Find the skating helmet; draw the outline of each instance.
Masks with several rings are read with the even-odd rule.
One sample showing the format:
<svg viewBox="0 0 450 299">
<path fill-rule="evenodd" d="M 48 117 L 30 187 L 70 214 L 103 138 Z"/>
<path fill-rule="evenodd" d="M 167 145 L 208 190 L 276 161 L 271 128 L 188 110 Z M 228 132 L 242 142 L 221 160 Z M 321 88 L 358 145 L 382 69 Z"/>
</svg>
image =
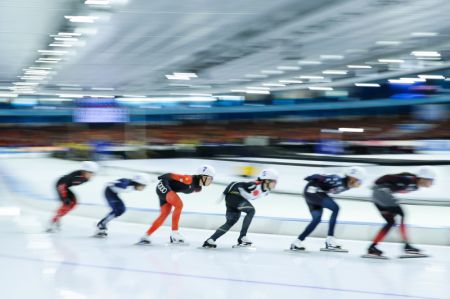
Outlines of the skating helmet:
<svg viewBox="0 0 450 299">
<path fill-rule="evenodd" d="M 363 182 L 366 176 L 366 172 L 364 168 L 358 166 L 354 166 L 354 167 L 347 168 L 345 172 L 345 175 L 349 177 L 352 177 L 360 181 L 361 182 Z"/>
<path fill-rule="evenodd" d="M 428 166 L 424 166 L 419 169 L 417 177 L 425 179 L 434 180 L 436 177 L 436 173 L 435 171 L 432 167 Z"/>
<path fill-rule="evenodd" d="M 261 180 L 272 180 L 277 181 L 279 176 L 278 172 L 275 169 L 271 168 L 266 168 L 268 169 L 263 169 L 260 173 L 258 177 Z"/>
<path fill-rule="evenodd" d="M 85 161 L 81 163 L 83 164 L 82 165 L 81 170 L 88 172 L 94 173 L 98 172 L 99 168 L 98 164 L 95 162 L 89 161 Z"/>
<path fill-rule="evenodd" d="M 198 168 L 196 173 L 194 174 L 198 175 L 214 177 L 215 175 L 215 170 L 212 166 L 208 165 L 202 165 L 202 166 Z"/>
<path fill-rule="evenodd" d="M 148 185 L 150 181 L 150 177 L 147 174 L 143 173 L 138 173 L 132 178 L 132 182 L 133 181 L 141 185 Z"/>
</svg>

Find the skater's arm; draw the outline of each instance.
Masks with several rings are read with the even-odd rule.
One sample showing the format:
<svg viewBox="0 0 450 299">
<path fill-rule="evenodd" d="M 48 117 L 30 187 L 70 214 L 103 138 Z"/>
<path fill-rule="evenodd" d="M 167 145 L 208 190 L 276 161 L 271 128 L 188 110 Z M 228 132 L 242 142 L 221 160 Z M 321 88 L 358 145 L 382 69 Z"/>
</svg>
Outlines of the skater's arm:
<svg viewBox="0 0 450 299">
<path fill-rule="evenodd" d="M 314 175 L 307 178 L 308 179 L 309 178 L 310 185 L 316 187 L 321 191 L 326 192 L 332 192 L 334 188 L 338 185 L 341 179 L 339 176 L 333 175 L 325 176 L 327 175 Z"/>
<path fill-rule="evenodd" d="M 79 185 L 88 181 L 84 176 L 83 176 L 81 171 L 77 171 L 73 172 L 64 177 L 63 176 L 62 182 L 66 184 L 67 187 Z"/>
<path fill-rule="evenodd" d="M 253 200 L 259 197 L 261 193 L 261 192 L 257 187 L 259 186 L 255 183 L 252 182 L 248 183 L 243 183 L 239 184 L 238 188 L 239 194 L 243 197 L 248 200 Z"/>
<path fill-rule="evenodd" d="M 128 179 L 120 179 L 116 181 L 109 184 L 109 186 L 112 191 L 116 193 L 120 193 L 126 191 L 126 190 L 130 184 L 131 181 Z"/>
</svg>

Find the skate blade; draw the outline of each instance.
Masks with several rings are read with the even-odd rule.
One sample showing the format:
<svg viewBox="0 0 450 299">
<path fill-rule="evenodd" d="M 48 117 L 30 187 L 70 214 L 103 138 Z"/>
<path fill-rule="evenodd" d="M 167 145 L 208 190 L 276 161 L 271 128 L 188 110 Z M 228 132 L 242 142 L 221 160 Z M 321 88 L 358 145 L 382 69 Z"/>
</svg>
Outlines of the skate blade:
<svg viewBox="0 0 450 299">
<path fill-rule="evenodd" d="M 370 254 L 366 254 L 361 256 L 363 258 L 379 259 L 383 259 L 384 260 L 389 259 L 388 257 L 381 255 L 382 256 L 378 255 Z"/>
<path fill-rule="evenodd" d="M 217 247 L 207 247 L 199 246 L 201 247 L 197 247 L 197 249 L 210 250 L 217 250 Z"/>
<path fill-rule="evenodd" d="M 307 253 L 309 252 L 305 250 L 307 249 L 286 249 L 284 250 L 285 252 L 296 253 L 294 254 L 301 253 Z"/>
<path fill-rule="evenodd" d="M 248 246 L 247 244 L 247 246 L 243 245 L 233 245 L 232 248 L 235 249 L 241 249 L 246 250 L 244 249 L 251 250 L 256 250 L 256 247 L 252 245 Z"/>
<path fill-rule="evenodd" d="M 151 243 L 144 243 L 140 241 L 136 243 L 133 245 L 142 246 L 150 246 L 153 244 Z"/>
<path fill-rule="evenodd" d="M 184 242 L 168 242 L 164 244 L 167 246 L 188 246 L 191 244 Z"/>
<path fill-rule="evenodd" d="M 107 235 L 102 235 L 96 234 L 91 237 L 95 238 L 102 239 L 107 237 Z"/>
<path fill-rule="evenodd" d="M 429 255 L 423 254 L 404 254 L 402 255 L 401 255 L 397 258 L 422 258 L 429 257 Z"/>
<path fill-rule="evenodd" d="M 321 248 L 320 251 L 329 252 L 334 252 L 347 253 L 350 252 L 346 249 L 337 249 L 325 248 Z"/>
</svg>

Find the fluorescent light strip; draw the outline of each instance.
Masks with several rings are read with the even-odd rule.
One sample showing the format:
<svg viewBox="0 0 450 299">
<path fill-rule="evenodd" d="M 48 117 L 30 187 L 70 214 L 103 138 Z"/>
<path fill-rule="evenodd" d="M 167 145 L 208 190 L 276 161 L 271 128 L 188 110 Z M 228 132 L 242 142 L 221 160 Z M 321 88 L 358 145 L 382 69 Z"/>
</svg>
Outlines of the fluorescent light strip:
<svg viewBox="0 0 450 299">
<path fill-rule="evenodd" d="M 412 84 L 416 82 L 415 80 L 410 80 L 394 79 L 389 79 L 388 82 L 394 84 Z"/>
<path fill-rule="evenodd" d="M 18 86 L 32 86 L 37 85 L 40 83 L 34 82 L 14 82 L 11 84 Z"/>
<path fill-rule="evenodd" d="M 95 23 L 93 22 L 99 18 L 95 16 L 64 16 L 65 18 L 70 20 L 70 22 L 79 23 Z"/>
<path fill-rule="evenodd" d="M 426 82 L 426 79 L 422 78 L 417 78 L 401 77 L 400 80 L 406 81 L 421 82 Z"/>
<path fill-rule="evenodd" d="M 373 66 L 365 65 L 347 65 L 348 68 L 355 69 L 371 69 L 372 67 Z"/>
<path fill-rule="evenodd" d="M 399 45 L 403 42 L 399 41 L 376 41 L 375 44 L 378 45 Z"/>
<path fill-rule="evenodd" d="M 111 91 L 115 90 L 114 88 L 100 87 L 92 87 L 91 90 L 106 91 Z"/>
<path fill-rule="evenodd" d="M 53 61 L 59 61 L 63 59 L 61 58 L 52 58 L 54 57 L 44 58 L 42 57 L 37 60 L 46 61 L 44 60 Z"/>
<path fill-rule="evenodd" d="M 5 97 L 16 98 L 18 95 L 14 93 L 0 93 L 0 97 Z"/>
<path fill-rule="evenodd" d="M 254 87 L 249 86 L 245 88 L 248 88 L 246 89 L 259 90 L 270 90 L 270 88 L 268 87 L 256 87 L 258 86 Z"/>
<path fill-rule="evenodd" d="M 263 83 L 262 86 L 273 87 L 283 87 L 287 86 L 285 84 L 277 83 Z"/>
<path fill-rule="evenodd" d="M 364 129 L 362 128 L 339 128 L 338 130 L 341 132 L 351 132 L 360 133 L 364 132 Z"/>
<path fill-rule="evenodd" d="M 261 73 L 266 74 L 274 74 L 272 75 L 280 74 L 284 74 L 284 71 L 280 70 L 262 70 Z"/>
<path fill-rule="evenodd" d="M 381 63 L 404 63 L 405 61 L 406 60 L 396 59 L 379 59 L 377 60 Z"/>
<path fill-rule="evenodd" d="M 287 71 L 294 71 L 299 70 L 302 68 L 298 66 L 278 66 L 277 69 Z"/>
<path fill-rule="evenodd" d="M 77 42 L 78 40 L 78 38 L 66 37 L 56 37 L 53 39 L 57 41 L 72 42 Z"/>
<path fill-rule="evenodd" d="M 441 75 L 418 75 L 419 78 L 424 79 L 428 79 L 441 80 L 445 79 L 445 77 Z"/>
<path fill-rule="evenodd" d="M 333 88 L 331 87 L 326 87 L 316 86 L 312 86 L 307 88 L 310 90 L 324 91 L 333 90 Z"/>
<path fill-rule="evenodd" d="M 45 77 L 33 76 L 18 76 L 20 79 L 25 80 L 41 80 L 45 79 Z"/>
<path fill-rule="evenodd" d="M 344 75 L 348 73 L 347 71 L 343 70 L 326 70 L 321 72 L 324 74 L 329 74 L 340 75 Z"/>
<path fill-rule="evenodd" d="M 54 47 L 73 47 L 73 44 L 56 43 L 51 43 L 50 45 L 49 43 L 49 46 Z"/>
<path fill-rule="evenodd" d="M 344 59 L 344 56 L 342 55 L 320 55 L 320 59 L 327 60 L 340 60 Z"/>
<path fill-rule="evenodd" d="M 173 75 L 181 77 L 195 78 L 199 77 L 194 73 L 186 73 L 174 72 Z"/>
<path fill-rule="evenodd" d="M 54 68 L 48 67 L 30 67 L 28 69 L 44 70 L 51 70 Z"/>
<path fill-rule="evenodd" d="M 299 60 L 297 63 L 300 65 L 319 65 L 323 63 L 321 61 L 313 60 Z"/>
<path fill-rule="evenodd" d="M 421 57 L 441 57 L 441 54 L 439 52 L 435 51 L 415 51 L 411 52 L 411 55 Z"/>
<path fill-rule="evenodd" d="M 360 87 L 380 87 L 380 84 L 374 83 L 355 83 L 355 86 Z"/>
<path fill-rule="evenodd" d="M 303 83 L 303 81 L 299 80 L 279 80 L 280 83 L 295 84 L 299 84 Z"/>
<path fill-rule="evenodd" d="M 60 32 L 56 35 L 61 36 L 79 36 L 83 35 L 81 33 L 69 32 Z"/>
<path fill-rule="evenodd" d="M 190 80 L 190 77 L 184 76 L 168 75 L 165 76 L 165 77 L 170 80 Z"/>
<path fill-rule="evenodd" d="M 37 60 L 34 62 L 39 63 L 46 63 L 55 64 L 59 62 L 60 61 L 55 61 L 41 60 Z"/>
<path fill-rule="evenodd" d="M 66 51 L 50 50 L 38 50 L 39 53 L 41 53 L 41 55 L 63 55 L 69 53 Z"/>
<path fill-rule="evenodd" d="M 411 33 L 411 36 L 418 37 L 432 37 L 437 36 L 440 34 L 437 32 L 415 32 Z"/>
<path fill-rule="evenodd" d="M 317 76 L 303 75 L 305 76 L 300 76 L 297 78 L 304 79 L 308 79 L 312 80 L 319 79 L 324 79 L 324 77 L 322 76 Z"/>
</svg>

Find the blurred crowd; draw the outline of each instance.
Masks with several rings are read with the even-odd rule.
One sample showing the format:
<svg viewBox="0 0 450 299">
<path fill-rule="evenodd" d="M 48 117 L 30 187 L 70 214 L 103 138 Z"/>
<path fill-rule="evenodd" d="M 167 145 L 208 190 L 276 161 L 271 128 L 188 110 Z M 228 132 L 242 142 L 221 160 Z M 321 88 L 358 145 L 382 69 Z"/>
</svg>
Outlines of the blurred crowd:
<svg viewBox="0 0 450 299">
<path fill-rule="evenodd" d="M 331 119 L 300 122 L 296 121 L 232 122 L 224 122 L 182 123 L 167 125 L 146 125 L 126 124 L 94 125 L 78 124 L 39 126 L 0 126 L 1 137 L 0 146 L 69 146 L 74 147 L 101 141 L 111 144 L 169 145 L 180 144 L 202 145 L 207 144 L 245 144 L 248 138 L 260 136 L 266 137 L 271 143 L 288 142 L 315 141 L 325 139 L 348 140 L 404 140 L 427 139 L 450 139 L 449 119 L 423 123 L 405 116 L 378 117 L 356 118 L 347 117 L 340 119 Z M 362 128 L 363 132 L 341 132 L 338 128 Z"/>
</svg>

